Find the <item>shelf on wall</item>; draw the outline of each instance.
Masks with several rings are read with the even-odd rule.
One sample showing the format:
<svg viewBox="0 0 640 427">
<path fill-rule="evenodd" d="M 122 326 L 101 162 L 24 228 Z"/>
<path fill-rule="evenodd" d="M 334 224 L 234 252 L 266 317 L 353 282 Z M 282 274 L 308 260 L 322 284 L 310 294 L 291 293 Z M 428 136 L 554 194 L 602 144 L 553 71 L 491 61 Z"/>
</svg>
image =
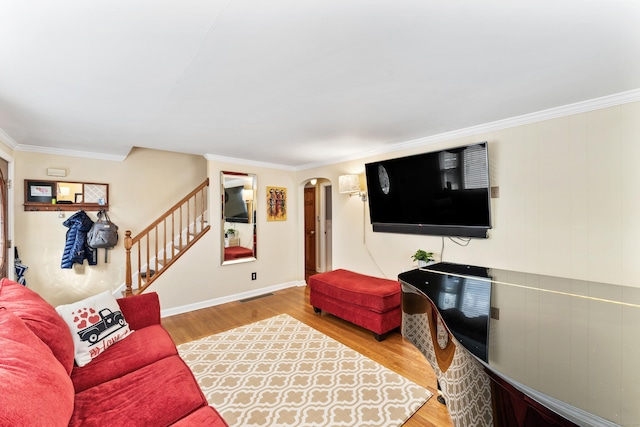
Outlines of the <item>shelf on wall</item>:
<svg viewBox="0 0 640 427">
<path fill-rule="evenodd" d="M 25 179 L 24 208 L 25 211 L 73 211 L 80 210 L 91 211 L 108 210 L 109 206 L 109 184 L 99 183 L 39 180 Z"/>
</svg>

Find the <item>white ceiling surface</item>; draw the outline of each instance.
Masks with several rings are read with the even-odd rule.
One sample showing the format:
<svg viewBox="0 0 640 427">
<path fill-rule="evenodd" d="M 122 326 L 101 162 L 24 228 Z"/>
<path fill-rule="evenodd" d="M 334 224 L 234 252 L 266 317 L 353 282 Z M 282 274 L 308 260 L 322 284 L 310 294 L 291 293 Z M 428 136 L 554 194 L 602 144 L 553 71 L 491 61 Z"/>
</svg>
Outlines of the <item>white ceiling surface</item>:
<svg viewBox="0 0 640 427">
<path fill-rule="evenodd" d="M 441 1 L 431 0 L 173 0 L 71 0 L 49 1 L 1 0 L 0 9 L 0 131 L 19 150 L 84 152 L 123 158 L 135 146 L 238 159 L 297 168 L 393 147 L 418 139 L 640 88 L 640 0 Z"/>
</svg>

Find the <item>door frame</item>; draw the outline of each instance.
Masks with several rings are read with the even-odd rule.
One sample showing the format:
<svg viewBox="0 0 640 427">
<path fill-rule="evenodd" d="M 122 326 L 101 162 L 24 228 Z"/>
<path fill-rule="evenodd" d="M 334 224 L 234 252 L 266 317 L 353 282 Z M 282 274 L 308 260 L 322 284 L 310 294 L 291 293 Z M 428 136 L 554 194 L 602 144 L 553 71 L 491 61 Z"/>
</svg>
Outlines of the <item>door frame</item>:
<svg viewBox="0 0 640 427">
<path fill-rule="evenodd" d="M 332 197 L 333 190 L 328 195 L 327 188 L 333 188 L 333 183 L 327 178 L 313 176 L 303 180 L 299 183 L 300 187 L 300 198 L 298 216 L 300 222 L 299 231 L 299 240 L 301 247 L 302 258 L 298 265 L 302 268 L 301 273 L 305 278 L 306 266 L 305 247 L 306 243 L 305 238 L 305 214 L 304 191 L 310 180 L 314 178 L 318 181 L 315 186 L 316 202 L 316 219 L 320 218 L 316 231 L 316 270 L 319 272 L 329 271 L 332 267 L 332 250 L 331 227 L 327 227 L 326 220 L 326 216 L 327 197 Z M 331 204 L 331 216 L 333 216 L 333 204 Z"/>
<path fill-rule="evenodd" d="M 5 219 L 7 224 L 6 231 L 6 240 L 11 243 L 7 245 L 6 250 L 7 277 L 11 280 L 15 280 L 15 258 L 13 249 L 15 245 L 14 232 L 15 205 L 14 201 L 15 179 L 15 167 L 13 155 L 9 153 L 0 146 L 0 158 L 6 161 L 8 173 L 6 178 L 7 182 L 6 205 L 7 218 Z M 0 130 L 0 137 L 4 136 Z"/>
<path fill-rule="evenodd" d="M 317 199 L 318 209 L 320 219 L 319 224 L 319 237 L 317 245 L 317 253 L 319 253 L 319 262 L 316 267 L 319 272 L 326 272 L 331 270 L 332 238 L 332 227 L 328 226 L 327 219 L 327 189 L 332 189 L 332 183 L 327 180 L 323 180 L 322 182 L 318 181 L 318 195 Z M 332 197 L 329 192 L 328 197 Z"/>
</svg>

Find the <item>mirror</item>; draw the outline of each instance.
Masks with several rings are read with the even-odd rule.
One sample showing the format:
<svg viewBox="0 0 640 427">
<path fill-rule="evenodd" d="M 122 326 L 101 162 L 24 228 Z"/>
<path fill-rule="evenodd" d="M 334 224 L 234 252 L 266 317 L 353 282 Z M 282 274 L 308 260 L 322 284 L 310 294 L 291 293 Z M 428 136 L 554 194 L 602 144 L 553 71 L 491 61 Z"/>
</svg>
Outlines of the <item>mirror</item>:
<svg viewBox="0 0 640 427">
<path fill-rule="evenodd" d="M 221 175 L 221 193 L 222 205 L 221 234 L 222 252 L 221 261 L 222 265 L 253 261 L 257 260 L 256 247 L 257 249 L 256 218 L 256 175 L 252 174 L 223 171 Z"/>
</svg>

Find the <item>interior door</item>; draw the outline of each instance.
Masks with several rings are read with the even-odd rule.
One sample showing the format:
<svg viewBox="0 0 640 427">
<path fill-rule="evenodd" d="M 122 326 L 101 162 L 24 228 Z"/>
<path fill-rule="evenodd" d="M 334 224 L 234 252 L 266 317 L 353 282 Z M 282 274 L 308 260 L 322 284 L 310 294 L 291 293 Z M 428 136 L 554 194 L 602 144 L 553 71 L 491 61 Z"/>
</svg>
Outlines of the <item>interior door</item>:
<svg viewBox="0 0 640 427">
<path fill-rule="evenodd" d="M 316 242 L 317 238 L 316 221 L 316 188 L 304 188 L 304 204 L 305 250 L 305 276 L 316 273 Z"/>
<path fill-rule="evenodd" d="M 7 208 L 7 182 L 6 178 L 8 173 L 8 163 L 4 160 L 0 158 L 0 234 L 1 232 L 0 241 L 0 277 L 8 277 L 8 253 L 9 247 L 8 243 Z"/>
</svg>

